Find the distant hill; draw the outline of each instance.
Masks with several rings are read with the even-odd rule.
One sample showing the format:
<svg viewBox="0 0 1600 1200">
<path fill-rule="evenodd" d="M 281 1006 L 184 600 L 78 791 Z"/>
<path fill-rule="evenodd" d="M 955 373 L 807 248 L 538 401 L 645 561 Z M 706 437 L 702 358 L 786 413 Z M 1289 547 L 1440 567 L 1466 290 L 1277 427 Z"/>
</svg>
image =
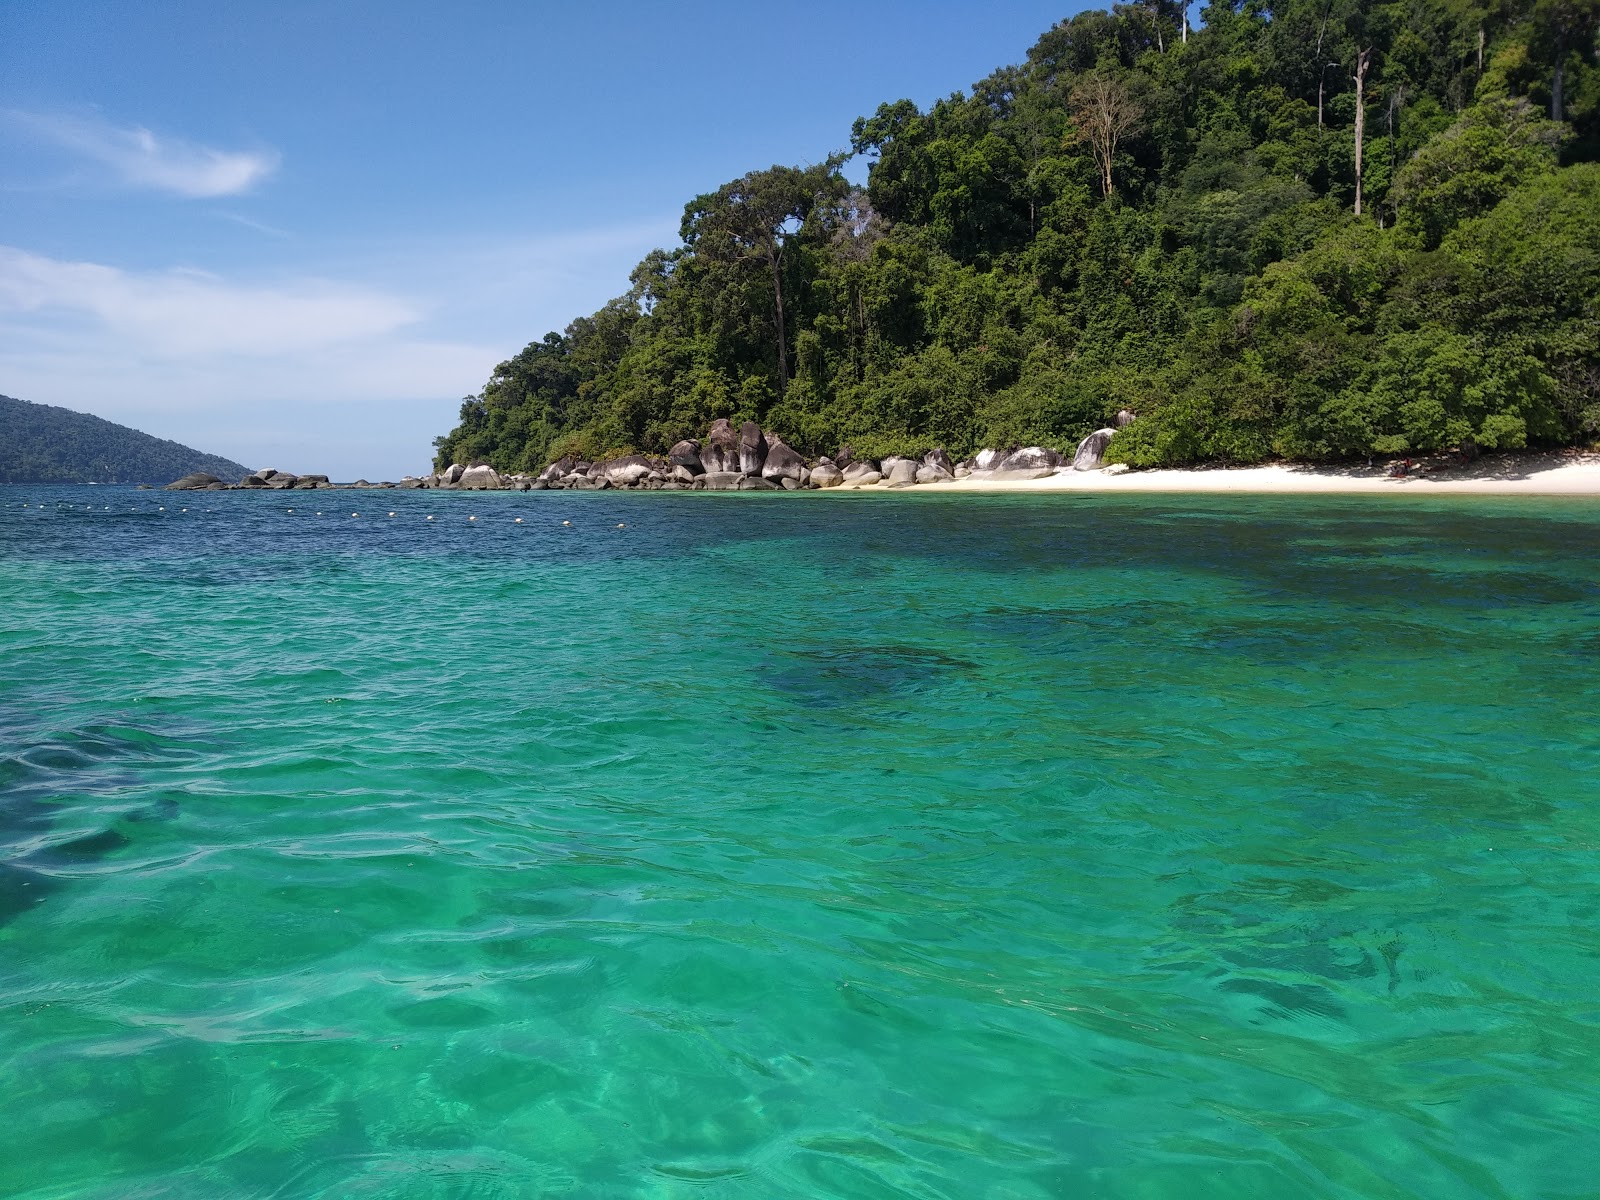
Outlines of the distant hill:
<svg viewBox="0 0 1600 1200">
<path fill-rule="evenodd" d="M 0 483 L 165 483 L 199 470 L 233 482 L 249 473 L 249 467 L 89 415 L 62 408 L 0 396 Z"/>
</svg>

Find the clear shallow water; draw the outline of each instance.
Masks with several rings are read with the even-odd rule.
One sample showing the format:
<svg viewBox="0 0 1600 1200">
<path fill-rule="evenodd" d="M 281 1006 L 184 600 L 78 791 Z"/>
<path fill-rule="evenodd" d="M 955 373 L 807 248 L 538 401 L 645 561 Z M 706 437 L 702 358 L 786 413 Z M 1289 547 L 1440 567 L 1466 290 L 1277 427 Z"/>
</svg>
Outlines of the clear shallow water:
<svg viewBox="0 0 1600 1200">
<path fill-rule="evenodd" d="M 1600 705 L 1600 502 L 717 495 L 164 494 L 107 488 L 7 488 L 0 503 L 0 1195 L 28 1197 L 1130 1197 L 1593 1197 L 1600 1091 Z"/>
</svg>

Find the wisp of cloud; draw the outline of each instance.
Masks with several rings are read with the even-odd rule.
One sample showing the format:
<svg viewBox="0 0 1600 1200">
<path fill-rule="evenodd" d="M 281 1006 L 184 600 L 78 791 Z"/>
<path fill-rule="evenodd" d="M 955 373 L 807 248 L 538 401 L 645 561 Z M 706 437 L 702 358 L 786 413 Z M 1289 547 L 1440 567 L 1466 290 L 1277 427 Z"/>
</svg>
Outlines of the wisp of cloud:
<svg viewBox="0 0 1600 1200">
<path fill-rule="evenodd" d="M 123 184 L 172 193 L 189 198 L 209 198 L 244 193 L 275 170 L 281 157 L 273 150 L 225 151 L 158 134 L 141 126 L 122 127 L 100 119 L 69 115 L 10 111 L 11 120 L 44 140 L 110 168 Z"/>
</svg>

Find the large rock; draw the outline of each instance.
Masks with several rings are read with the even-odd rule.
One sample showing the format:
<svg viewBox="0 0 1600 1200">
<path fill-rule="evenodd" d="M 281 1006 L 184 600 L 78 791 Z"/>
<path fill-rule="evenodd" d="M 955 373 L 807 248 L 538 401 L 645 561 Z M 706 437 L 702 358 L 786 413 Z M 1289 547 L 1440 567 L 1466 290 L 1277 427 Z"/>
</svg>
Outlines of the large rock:
<svg viewBox="0 0 1600 1200">
<path fill-rule="evenodd" d="M 917 469 L 915 476 L 915 482 L 919 484 L 927 484 L 951 481 L 954 477 L 953 473 L 937 465 L 925 464 Z"/>
<path fill-rule="evenodd" d="M 994 469 L 1005 456 L 1003 452 L 993 449 L 985 449 L 979 451 L 971 461 L 971 469 L 975 471 L 985 471 Z"/>
<path fill-rule="evenodd" d="M 707 472 L 701 476 L 697 480 L 705 490 L 738 490 L 741 480 L 745 478 L 742 474 L 736 471 L 719 471 L 715 472 Z"/>
<path fill-rule="evenodd" d="M 1105 450 L 1116 433 L 1116 429 L 1108 427 L 1096 431 L 1085 437 L 1078 445 L 1072 464 L 1073 469 L 1077 471 L 1087 471 L 1097 469 L 1101 466 Z"/>
<path fill-rule="evenodd" d="M 803 458 L 775 435 L 767 439 L 767 450 L 765 460 L 760 471 L 761 477 L 776 482 L 789 479 L 799 483 L 806 468 Z"/>
<path fill-rule="evenodd" d="M 461 474 L 457 482 L 461 490 L 500 490 L 504 485 L 500 475 L 491 467 L 484 463 L 466 468 Z"/>
<path fill-rule="evenodd" d="M 832 457 L 832 462 L 842 470 L 850 465 L 854 460 L 854 451 L 847 443 Z"/>
<path fill-rule="evenodd" d="M 673 445 L 668 453 L 668 464 L 674 468 L 682 468 L 693 476 L 703 473 L 705 468 L 701 460 L 701 446 L 698 440 L 686 439 Z"/>
<path fill-rule="evenodd" d="M 459 482 L 464 471 L 463 465 L 458 464 L 452 464 L 439 472 L 440 482 L 444 484 L 455 484 Z"/>
<path fill-rule="evenodd" d="M 1059 452 L 1036 445 L 1012 451 L 993 467 L 996 471 L 1009 472 L 1035 471 L 1048 469 L 1052 471 L 1062 465 L 1063 459 Z"/>
<path fill-rule="evenodd" d="M 548 465 L 537 478 L 544 480 L 547 484 L 556 480 L 564 478 L 574 470 L 577 462 L 570 456 L 564 456 Z"/>
<path fill-rule="evenodd" d="M 810 483 L 817 488 L 828 488 L 840 486 L 844 481 L 844 476 L 837 466 L 824 462 L 811 469 L 810 474 Z"/>
<path fill-rule="evenodd" d="M 703 471 L 708 474 L 738 472 L 740 467 L 739 436 L 727 419 L 723 418 L 713 422 L 699 455 Z"/>
<path fill-rule="evenodd" d="M 266 485 L 269 489 L 278 490 L 285 490 L 293 487 L 297 481 L 297 477 L 291 474 L 279 472 L 267 481 Z"/>
<path fill-rule="evenodd" d="M 899 455 L 891 455 L 883 458 L 880 462 L 878 470 L 888 480 L 893 474 L 896 467 L 902 463 L 911 464 L 913 472 L 920 463 L 915 460 Z"/>
<path fill-rule="evenodd" d="M 881 474 L 876 468 L 876 464 L 868 460 L 854 461 L 843 469 L 843 478 L 845 483 L 855 486 L 866 486 L 878 484 L 882 478 Z"/>
<path fill-rule="evenodd" d="M 642 455 L 629 455 L 600 464 L 602 475 L 609 480 L 612 485 L 629 487 L 639 485 L 655 472 L 654 464 Z"/>
<path fill-rule="evenodd" d="M 673 464 L 670 475 L 670 481 L 685 484 L 693 483 L 694 479 L 703 474 L 703 469 L 697 461 L 692 468 L 683 464 Z"/>
<path fill-rule="evenodd" d="M 914 460 L 907 458 L 896 458 L 891 462 L 886 460 L 885 465 L 887 472 L 885 479 L 890 486 L 905 485 L 911 485 L 917 482 L 918 465 Z"/>
<path fill-rule="evenodd" d="M 267 489 L 269 485 L 267 480 L 255 474 L 243 477 L 238 486 L 245 489 Z"/>
<path fill-rule="evenodd" d="M 756 476 L 760 474 L 768 451 L 768 443 L 759 426 L 753 421 L 745 421 L 739 428 L 739 470 L 746 475 Z"/>
<path fill-rule="evenodd" d="M 215 476 L 201 472 L 193 472 L 167 485 L 165 490 L 202 490 L 222 481 Z"/>
<path fill-rule="evenodd" d="M 269 468 L 263 468 L 253 473 L 252 477 L 257 479 L 264 483 L 279 474 L 275 469 Z"/>
<path fill-rule="evenodd" d="M 780 485 L 756 475 L 746 475 L 741 477 L 737 490 L 756 491 L 772 491 L 781 490 Z"/>
<path fill-rule="evenodd" d="M 922 460 L 923 465 L 938 468 L 947 474 L 953 474 L 954 466 L 947 452 L 942 448 L 936 448 L 926 452 Z"/>
</svg>

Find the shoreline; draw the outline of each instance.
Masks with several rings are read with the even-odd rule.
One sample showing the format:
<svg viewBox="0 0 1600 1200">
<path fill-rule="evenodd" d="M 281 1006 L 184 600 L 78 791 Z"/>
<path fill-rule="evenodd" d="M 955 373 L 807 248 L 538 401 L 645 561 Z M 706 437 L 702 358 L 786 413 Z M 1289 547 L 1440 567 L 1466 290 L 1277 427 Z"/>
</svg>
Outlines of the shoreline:
<svg viewBox="0 0 1600 1200">
<path fill-rule="evenodd" d="M 1488 455 L 1470 464 L 1421 464 L 1405 477 L 1389 477 L 1387 465 L 1368 467 L 1286 463 L 1241 467 L 1208 466 L 1119 471 L 1102 468 L 1085 472 L 1070 471 L 1041 478 L 1003 481 L 964 478 L 891 490 L 880 484 L 825 489 L 831 492 L 913 491 L 919 493 L 973 492 L 998 494 L 1107 493 L 1292 494 L 1477 495 L 1600 496 L 1600 452 L 1558 451 L 1525 455 Z"/>
</svg>

